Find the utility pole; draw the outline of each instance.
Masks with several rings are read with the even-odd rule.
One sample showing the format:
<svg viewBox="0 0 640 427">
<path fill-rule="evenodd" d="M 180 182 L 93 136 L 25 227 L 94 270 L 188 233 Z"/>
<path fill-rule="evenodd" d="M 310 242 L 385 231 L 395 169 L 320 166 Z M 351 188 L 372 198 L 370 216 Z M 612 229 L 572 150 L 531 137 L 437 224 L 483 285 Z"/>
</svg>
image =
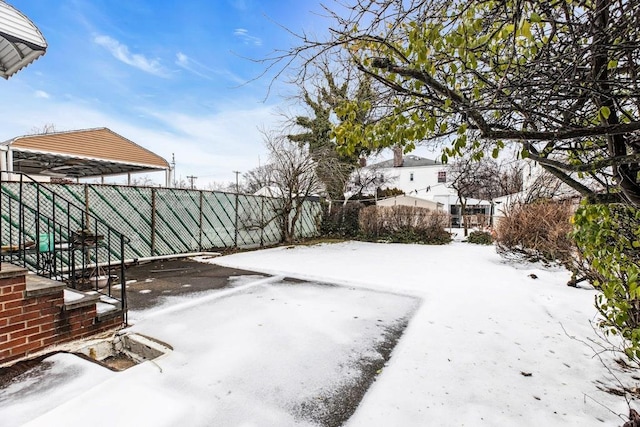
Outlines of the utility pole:
<svg viewBox="0 0 640 427">
<path fill-rule="evenodd" d="M 199 177 L 193 176 L 187 176 L 187 178 L 190 182 L 190 189 L 194 190 L 194 181 Z"/>
<path fill-rule="evenodd" d="M 172 186 L 174 189 L 177 185 L 175 169 L 176 168 L 175 155 L 176 154 L 172 153 L 172 160 L 171 167 L 173 182 L 172 181 Z"/>
<path fill-rule="evenodd" d="M 238 247 L 238 219 L 239 215 L 238 210 L 239 186 L 239 177 L 240 171 L 233 171 L 233 174 L 234 172 L 236 176 L 235 209 L 235 222 L 234 227 L 235 231 L 234 236 L 234 243 L 236 250 Z"/>
</svg>

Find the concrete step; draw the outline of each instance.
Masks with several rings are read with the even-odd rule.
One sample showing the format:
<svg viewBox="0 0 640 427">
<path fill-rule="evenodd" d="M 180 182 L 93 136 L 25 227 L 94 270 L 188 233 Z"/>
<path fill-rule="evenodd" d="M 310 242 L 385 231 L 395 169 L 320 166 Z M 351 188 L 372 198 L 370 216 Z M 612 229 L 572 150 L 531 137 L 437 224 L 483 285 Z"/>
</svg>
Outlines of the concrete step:
<svg viewBox="0 0 640 427">
<path fill-rule="evenodd" d="M 29 298 L 48 295 L 56 293 L 66 288 L 66 284 L 61 282 L 60 282 L 30 273 L 25 276 L 26 280 L 26 297 Z"/>
</svg>

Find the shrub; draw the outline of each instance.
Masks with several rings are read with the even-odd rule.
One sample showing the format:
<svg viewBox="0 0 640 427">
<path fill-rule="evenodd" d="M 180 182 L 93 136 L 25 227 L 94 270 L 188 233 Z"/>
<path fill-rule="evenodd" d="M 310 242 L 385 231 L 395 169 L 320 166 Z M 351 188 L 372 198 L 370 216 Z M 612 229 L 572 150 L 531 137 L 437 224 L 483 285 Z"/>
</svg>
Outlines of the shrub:
<svg viewBox="0 0 640 427">
<path fill-rule="evenodd" d="M 636 360 L 640 359 L 640 209 L 625 205 L 592 205 L 584 203 L 578 210 L 574 217 L 575 231 L 573 235 L 583 258 L 582 271 L 601 292 L 596 298 L 596 306 L 603 317 L 600 325 L 606 333 L 620 335 L 626 340 L 625 349 L 627 356 Z"/>
<path fill-rule="evenodd" d="M 372 206 L 361 209 L 359 217 L 359 221 L 361 237 L 366 240 L 384 240 L 392 242 L 403 243 L 444 244 L 451 242 L 451 236 L 445 229 L 448 222 L 447 215 L 442 213 L 433 213 L 429 209 L 409 206 L 395 206 L 391 207 Z"/>
<path fill-rule="evenodd" d="M 496 229 L 496 244 L 498 252 L 504 255 L 519 255 L 530 261 L 559 262 L 565 264 L 571 262 L 575 253 L 575 245 L 570 235 L 572 231 L 571 219 L 572 208 L 569 202 L 538 201 L 530 204 L 517 205 L 508 210 L 498 223 Z"/>
<path fill-rule="evenodd" d="M 486 245 L 490 245 L 493 243 L 493 239 L 491 233 L 484 231 L 472 231 L 467 238 L 467 242 L 477 244 Z"/>
<path fill-rule="evenodd" d="M 356 238 L 359 234 L 359 227 L 358 220 L 360 211 L 364 205 L 359 202 L 349 202 L 345 205 L 341 204 L 333 204 L 329 209 L 329 205 L 324 206 L 322 222 L 320 226 L 320 232 L 322 236 L 330 237 L 351 238 Z"/>
</svg>

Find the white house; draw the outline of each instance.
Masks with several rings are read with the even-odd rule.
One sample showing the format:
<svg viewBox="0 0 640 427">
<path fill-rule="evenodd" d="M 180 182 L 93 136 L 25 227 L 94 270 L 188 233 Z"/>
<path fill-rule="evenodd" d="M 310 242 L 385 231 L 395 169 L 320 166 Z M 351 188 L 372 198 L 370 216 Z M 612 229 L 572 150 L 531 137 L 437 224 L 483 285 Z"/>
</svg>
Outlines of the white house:
<svg viewBox="0 0 640 427">
<path fill-rule="evenodd" d="M 449 166 L 436 161 L 411 154 L 403 156 L 401 149 L 394 149 L 394 158 L 374 164 L 369 167 L 389 177 L 389 184 L 383 184 L 380 189 L 397 188 L 410 197 L 435 202 L 443 206 L 442 210 L 450 214 L 454 226 L 461 225 L 461 205 L 456 192 L 450 185 Z M 472 215 L 477 217 L 490 214 L 491 203 L 483 200 L 468 199 L 466 215 Z"/>
<path fill-rule="evenodd" d="M 447 185 L 448 179 L 448 166 L 436 161 L 411 154 L 403 156 L 401 150 L 394 150 L 394 158 L 371 165 L 370 168 L 381 171 L 388 179 L 389 184 L 383 184 L 380 188 L 397 188 L 403 191 L 407 195 L 428 200 L 433 200 L 433 195 L 447 195 L 456 193 Z"/>
</svg>

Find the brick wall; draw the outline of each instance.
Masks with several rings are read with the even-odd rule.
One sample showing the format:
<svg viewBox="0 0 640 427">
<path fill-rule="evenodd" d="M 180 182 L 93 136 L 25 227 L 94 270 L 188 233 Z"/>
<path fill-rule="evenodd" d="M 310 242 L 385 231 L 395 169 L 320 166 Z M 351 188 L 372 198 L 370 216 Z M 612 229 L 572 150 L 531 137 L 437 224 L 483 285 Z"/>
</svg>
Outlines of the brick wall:
<svg viewBox="0 0 640 427">
<path fill-rule="evenodd" d="M 26 270 L 4 264 L 0 273 L 0 365 L 40 351 L 51 345 L 85 337 L 119 327 L 124 319 L 119 315 L 98 321 L 95 304 L 66 310 L 64 306 L 64 292 L 60 287 L 49 291 L 39 291 L 37 295 L 29 295 L 26 284 Z"/>
</svg>

